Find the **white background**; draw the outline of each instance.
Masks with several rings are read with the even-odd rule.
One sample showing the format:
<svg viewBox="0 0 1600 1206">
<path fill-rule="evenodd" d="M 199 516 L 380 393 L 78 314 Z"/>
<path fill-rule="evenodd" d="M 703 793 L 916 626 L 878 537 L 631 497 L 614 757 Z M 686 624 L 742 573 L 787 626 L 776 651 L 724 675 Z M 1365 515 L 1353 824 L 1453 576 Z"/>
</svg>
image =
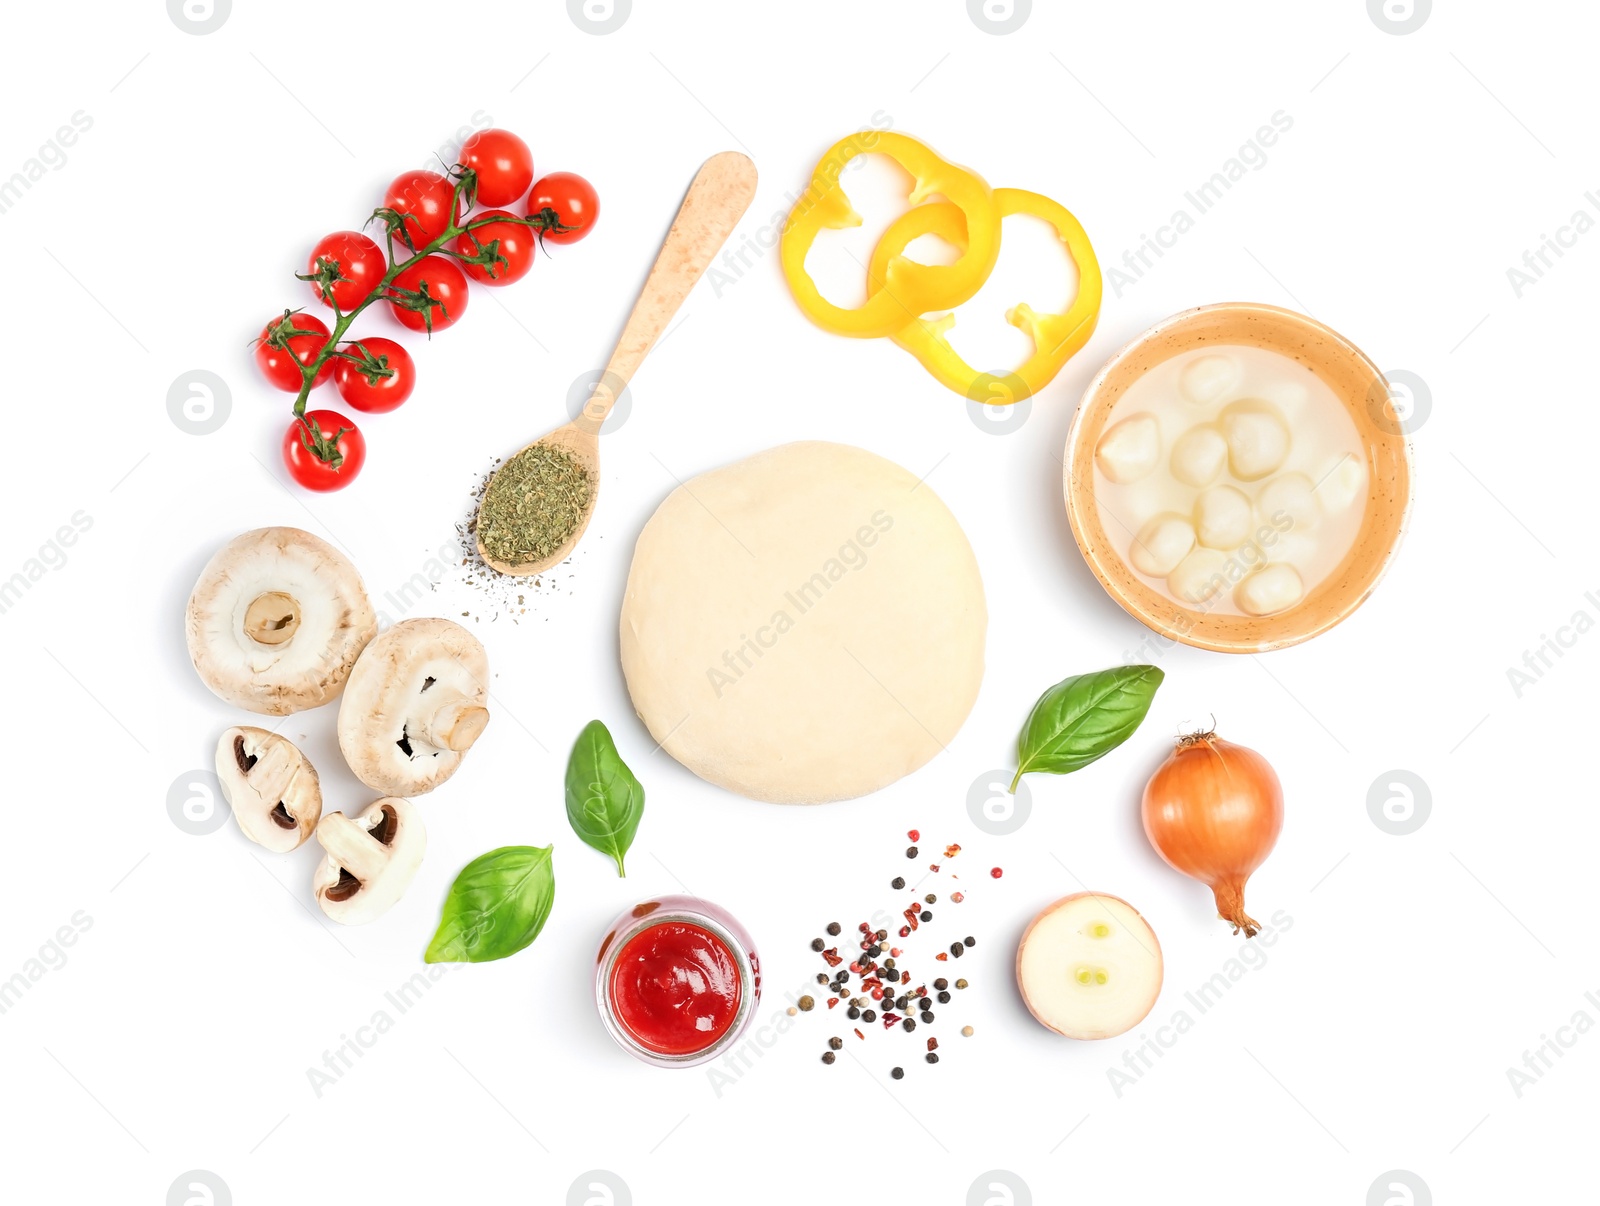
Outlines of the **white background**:
<svg viewBox="0 0 1600 1206">
<path fill-rule="evenodd" d="M 1600 187 L 1591 120 L 1594 17 L 1579 5 L 1442 4 L 1415 34 L 1384 33 L 1359 1 L 1037 5 L 1018 33 L 984 33 L 957 0 L 786 5 L 640 0 L 619 32 L 587 34 L 555 3 L 236 4 L 214 34 L 181 33 L 157 0 L 10 12 L 1 85 L 0 178 L 20 169 L 80 109 L 94 126 L 1 217 L 7 277 L 0 301 L 11 401 L 0 578 L 22 569 L 79 510 L 93 525 L 3 617 L 11 761 L 0 882 L 0 977 L 54 963 L 2 1016 L 7 1200 L 160 1203 L 184 1170 L 207 1170 L 239 1201 L 559 1202 L 584 1170 L 612 1171 L 640 1204 L 882 1197 L 956 1204 L 985 1169 L 1010 1169 L 1037 1200 L 1362 1203 L 1385 1170 L 1409 1170 L 1441 1203 L 1562 1198 L 1593 1138 L 1600 1037 L 1589 1032 L 1519 1098 L 1506 1072 L 1580 1010 L 1600 1021 L 1593 927 L 1593 635 L 1517 696 L 1506 671 L 1580 609 L 1600 617 L 1593 519 L 1595 235 L 1586 235 L 1518 298 L 1506 273 Z M 273 857 L 227 826 L 196 837 L 168 819 L 168 785 L 207 764 L 218 731 L 248 718 L 209 695 L 187 664 L 180 615 L 196 573 L 219 544 L 246 527 L 298 524 L 349 551 L 379 604 L 451 537 L 488 462 L 563 420 L 568 384 L 604 359 L 692 171 L 711 152 L 746 147 L 763 177 L 738 239 L 763 235 L 826 146 L 881 114 L 992 181 L 1052 194 L 1081 217 L 1109 271 L 1280 109 L 1294 127 L 1157 265 L 1105 301 L 1098 332 L 1011 435 L 993 435 L 889 342 L 839 340 L 799 316 L 769 253 L 718 294 L 704 283 L 636 380 L 630 420 L 606 439 L 599 515 L 574 563 L 512 616 L 454 575 L 410 613 L 457 617 L 485 640 L 495 672 L 494 722 L 455 780 L 424 801 L 428 856 L 406 899 L 377 925 L 351 931 L 326 924 L 308 895 L 316 846 Z M 1359 614 L 1307 646 L 1255 658 L 1166 651 L 1167 680 L 1143 729 L 1115 755 L 1070 778 L 1034 777 L 1032 818 L 1015 837 L 985 837 L 964 808 L 974 777 L 1009 764 L 1027 707 L 1054 680 L 1121 661 L 1144 634 L 1094 583 L 1064 523 L 1058 456 L 1081 388 L 1106 356 L 1153 321 L 1194 304 L 1240 298 L 1303 308 L 1429 387 L 1432 409 L 1414 431 L 1417 501 L 1403 555 Z M 971 536 L 989 593 L 988 674 L 972 717 L 944 756 L 871 799 L 812 809 L 757 805 L 707 786 L 658 752 L 631 711 L 617 662 L 616 616 L 632 540 L 674 481 L 798 437 L 851 441 L 925 475 Z M 603 197 L 599 226 L 427 345 L 412 337 L 422 385 L 402 411 L 366 419 L 372 462 L 352 489 L 318 498 L 288 488 L 276 452 L 289 401 L 256 378 L 247 345 L 268 315 L 309 300 L 292 275 L 322 233 L 360 223 L 389 179 L 486 119 L 524 134 L 540 168 L 583 172 Z M 730 907 L 756 935 L 768 973 L 764 1023 L 818 970 L 806 945 L 824 923 L 881 908 L 911 826 L 927 847 L 963 843 L 972 897 L 935 937 L 978 936 L 943 1063 L 921 1064 L 919 1036 L 872 1034 L 832 1068 L 817 1058 L 843 1019 L 804 1016 L 731 1086 L 639 1065 L 610 1044 L 588 998 L 593 945 L 614 911 L 680 884 Z M 1241 949 L 1199 887 L 1161 865 L 1138 828 L 1136 796 L 1180 721 L 1207 714 L 1279 768 L 1289 808 L 1280 846 L 1249 886 L 1252 912 L 1293 919 L 1259 965 L 1119 1097 L 1106 1073 Z M 1028 1018 L 1009 974 L 1017 935 L 1042 904 L 1083 886 L 1128 897 L 1163 940 L 1167 987 L 1146 1025 L 1119 1040 L 1073 1044 Z M 306 1076 L 414 973 L 455 870 L 494 845 L 554 842 L 559 893 L 545 934 L 515 959 L 450 971 L 319 1098 Z M 583 722 L 608 722 L 650 795 L 625 882 L 568 831 L 560 802 L 565 751 Z M 979 365 L 1025 350 L 999 316 L 1024 294 L 1043 310 L 1069 292 L 1045 240 L 1012 221 L 1001 273 L 960 318 Z M 229 421 L 199 437 L 168 420 L 167 387 L 196 367 L 219 373 L 232 391 Z M 283 723 L 321 768 L 328 808 L 359 808 L 370 795 L 341 767 L 329 707 Z M 1368 788 L 1396 768 L 1423 778 L 1433 810 L 1418 832 L 1397 838 L 1369 819 Z M 60 960 L 47 944 L 78 913 L 91 922 Z"/>
</svg>

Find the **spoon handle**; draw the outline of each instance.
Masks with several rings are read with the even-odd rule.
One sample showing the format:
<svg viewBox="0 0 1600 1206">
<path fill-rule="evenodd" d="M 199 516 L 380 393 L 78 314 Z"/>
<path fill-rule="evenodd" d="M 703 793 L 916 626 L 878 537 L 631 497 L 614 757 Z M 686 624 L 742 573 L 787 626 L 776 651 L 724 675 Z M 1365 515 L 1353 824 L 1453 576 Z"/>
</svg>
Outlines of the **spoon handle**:
<svg viewBox="0 0 1600 1206">
<path fill-rule="evenodd" d="M 752 202 L 758 174 L 750 158 L 738 152 L 722 152 L 707 159 L 692 182 L 607 365 L 603 380 L 596 387 L 576 424 L 597 433 L 618 397 Z"/>
</svg>

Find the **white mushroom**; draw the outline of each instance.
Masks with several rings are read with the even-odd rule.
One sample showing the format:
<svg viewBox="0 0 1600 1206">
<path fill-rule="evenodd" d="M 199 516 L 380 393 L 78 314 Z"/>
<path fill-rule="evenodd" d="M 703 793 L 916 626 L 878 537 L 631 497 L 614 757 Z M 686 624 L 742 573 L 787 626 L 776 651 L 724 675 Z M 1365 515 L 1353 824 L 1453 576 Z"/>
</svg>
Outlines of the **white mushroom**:
<svg viewBox="0 0 1600 1206">
<path fill-rule="evenodd" d="M 400 622 L 369 644 L 352 671 L 340 708 L 337 728 L 341 749 L 353 773 L 370 788 L 391 795 L 415 796 L 432 790 L 451 777 L 465 753 L 482 733 L 490 718 L 485 703 L 489 673 L 486 653 L 480 642 L 462 627 L 446 619 L 426 618 Z"/>
<path fill-rule="evenodd" d="M 338 696 L 359 654 L 376 632 L 376 618 L 355 567 L 323 540 L 293 527 L 255 529 L 236 537 L 215 554 L 200 576 L 187 605 L 186 632 L 190 657 L 203 682 L 222 699 L 253 712 L 281 716 L 318 706 Z"/>
<path fill-rule="evenodd" d="M 366 924 L 381 916 L 399 900 L 410 884 L 422 860 L 426 844 L 426 832 L 419 815 L 407 799 L 388 797 L 375 801 L 351 819 L 340 812 L 329 813 L 316 825 L 316 838 L 327 853 L 313 876 L 313 892 L 320 907 L 331 920 L 348 925 Z"/>
<path fill-rule="evenodd" d="M 238 726 L 224 731 L 216 748 L 215 765 L 224 798 L 229 802 L 238 826 L 248 838 L 274 852 L 284 853 L 298 848 L 313 832 L 321 815 L 322 803 L 318 773 L 302 752 L 288 739 L 258 727 Z"/>
</svg>

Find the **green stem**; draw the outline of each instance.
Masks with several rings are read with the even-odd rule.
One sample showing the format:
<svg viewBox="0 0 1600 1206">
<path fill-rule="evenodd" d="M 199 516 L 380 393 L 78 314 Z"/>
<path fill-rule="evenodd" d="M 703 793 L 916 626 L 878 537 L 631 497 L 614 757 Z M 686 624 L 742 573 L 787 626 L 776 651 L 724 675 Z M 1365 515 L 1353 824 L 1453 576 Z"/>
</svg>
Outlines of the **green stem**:
<svg viewBox="0 0 1600 1206">
<path fill-rule="evenodd" d="M 412 249 L 412 254 L 397 261 L 394 256 L 394 241 L 392 236 L 387 240 L 390 264 L 388 271 L 370 293 L 350 312 L 342 312 L 335 306 L 335 323 L 328 340 L 319 354 L 308 364 L 301 365 L 302 385 L 293 407 L 293 414 L 298 418 L 303 418 L 314 381 L 324 364 L 332 357 L 355 319 L 372 303 L 383 299 L 389 287 L 401 272 L 413 262 L 439 251 L 465 233 L 493 224 L 507 222 L 535 228 L 541 228 L 540 219 L 496 217 L 467 222 L 463 227 L 455 225 L 454 217 L 444 233 L 421 249 Z M 469 186 L 470 174 L 464 173 L 456 179 L 450 208 L 453 215 L 458 212 L 461 193 Z"/>
</svg>

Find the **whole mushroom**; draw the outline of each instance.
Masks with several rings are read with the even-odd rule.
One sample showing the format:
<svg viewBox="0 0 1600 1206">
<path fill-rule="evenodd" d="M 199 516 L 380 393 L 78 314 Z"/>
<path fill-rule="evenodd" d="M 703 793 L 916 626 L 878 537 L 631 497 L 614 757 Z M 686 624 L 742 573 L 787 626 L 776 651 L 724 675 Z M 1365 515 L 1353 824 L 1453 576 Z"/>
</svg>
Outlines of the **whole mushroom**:
<svg viewBox="0 0 1600 1206">
<path fill-rule="evenodd" d="M 353 668 L 339 711 L 338 728 L 339 745 L 353 773 L 370 788 L 391 795 L 416 796 L 432 790 L 450 778 L 490 720 L 485 704 L 489 671 L 486 652 L 480 642 L 462 627 L 442 618 L 405 620 L 371 641 Z"/>
<path fill-rule="evenodd" d="M 269 527 L 243 533 L 219 550 L 205 567 L 187 603 L 186 639 L 194 667 L 208 687 L 223 700 L 257 713 L 282 716 L 324 704 L 339 695 L 355 661 L 377 630 L 375 614 L 354 565 L 332 546 L 305 531 L 289 527 Z"/>
<path fill-rule="evenodd" d="M 242 832 L 253 841 L 279 854 L 291 851 L 303 844 L 316 828 L 322 809 L 319 777 L 313 765 L 297 747 L 286 738 L 257 727 L 237 726 L 224 731 L 216 749 L 215 764 L 221 789 Z"/>
<path fill-rule="evenodd" d="M 426 844 L 426 832 L 419 815 L 406 798 L 386 797 L 370 804 L 352 819 L 337 811 L 321 818 L 314 833 L 327 854 L 313 875 L 313 892 L 321 909 L 333 921 L 348 925 L 366 924 L 380 917 L 398 901 L 410 884 L 422 860 Z"/>
</svg>

